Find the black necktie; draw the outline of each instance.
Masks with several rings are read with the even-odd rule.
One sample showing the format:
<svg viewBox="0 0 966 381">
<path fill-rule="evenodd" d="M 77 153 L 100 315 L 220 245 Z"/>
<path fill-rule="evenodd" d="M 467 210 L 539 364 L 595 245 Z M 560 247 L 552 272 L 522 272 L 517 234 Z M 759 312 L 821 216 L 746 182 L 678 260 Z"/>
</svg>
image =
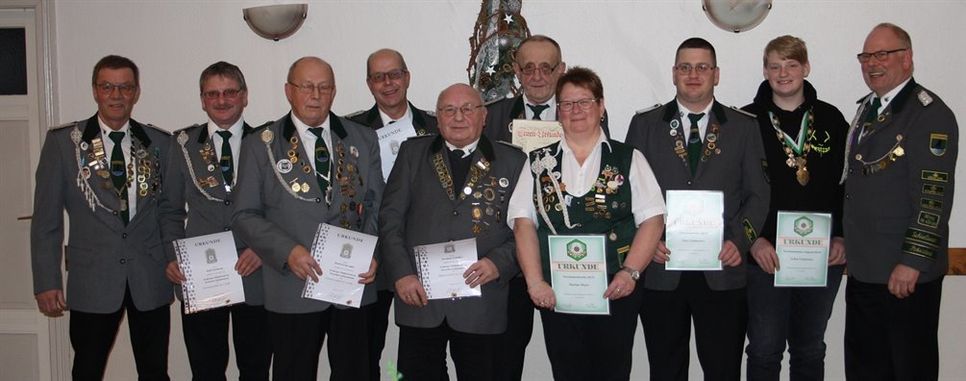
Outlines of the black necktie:
<svg viewBox="0 0 966 381">
<path fill-rule="evenodd" d="M 321 191 L 324 195 L 329 184 L 330 162 L 329 151 L 322 136 L 323 132 L 323 127 L 314 127 L 307 130 L 317 137 L 315 144 L 315 166 L 317 178 Z"/>
<path fill-rule="evenodd" d="M 125 159 L 123 153 L 121 142 L 125 135 L 124 132 L 115 131 L 109 133 L 109 137 L 114 143 L 111 156 L 110 165 L 111 179 L 119 199 L 120 211 L 120 215 L 125 225 L 129 222 L 129 216 L 126 168 Z"/>
<path fill-rule="evenodd" d="M 233 134 L 229 131 L 217 131 L 217 134 L 221 136 L 222 141 L 220 161 L 219 161 L 223 177 L 226 185 L 231 186 L 233 182 L 234 171 L 233 168 L 233 155 L 230 143 L 230 139 Z"/>
<path fill-rule="evenodd" d="M 450 164 L 452 172 L 453 184 L 454 190 L 458 193 L 464 184 L 469 170 L 471 155 L 467 155 L 464 159 L 465 151 L 462 149 L 455 149 L 448 152 Z"/>
<path fill-rule="evenodd" d="M 688 161 L 692 177 L 695 175 L 702 146 L 698 124 L 698 122 L 704 115 L 704 113 L 695 114 L 689 112 L 688 117 L 691 123 L 687 149 L 688 151 Z"/>
<path fill-rule="evenodd" d="M 533 113 L 533 117 L 532 120 L 542 120 L 541 116 L 540 116 L 543 111 L 549 108 L 549 105 L 542 104 L 540 105 L 533 105 L 527 104 L 527 107 L 530 108 Z"/>
</svg>

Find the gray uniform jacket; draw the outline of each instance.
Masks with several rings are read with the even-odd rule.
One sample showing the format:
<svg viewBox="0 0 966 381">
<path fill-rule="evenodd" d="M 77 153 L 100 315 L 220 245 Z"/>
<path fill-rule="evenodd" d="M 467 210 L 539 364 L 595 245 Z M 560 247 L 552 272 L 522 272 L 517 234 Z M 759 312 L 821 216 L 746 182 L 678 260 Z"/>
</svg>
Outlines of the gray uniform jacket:
<svg viewBox="0 0 966 381">
<path fill-rule="evenodd" d="M 163 187 L 164 191 L 160 203 L 162 235 L 167 261 L 177 260 L 172 241 L 188 237 L 194 237 L 231 230 L 231 221 L 234 210 L 233 195 L 226 190 L 219 164 L 220 153 L 211 142 L 207 124 L 192 126 L 175 132 L 165 173 Z M 242 279 L 245 296 L 245 303 L 251 305 L 262 305 L 264 301 L 262 286 L 262 270 L 259 269 Z M 236 248 L 240 251 L 248 246 L 235 234 Z M 243 137 L 248 136 L 254 129 L 245 123 L 243 127 Z M 175 291 L 178 298 L 182 298 L 180 286 L 176 286 Z"/>
<path fill-rule="evenodd" d="M 849 274 L 862 282 L 886 284 L 896 264 L 904 264 L 921 271 L 918 282 L 928 282 L 944 276 L 948 266 L 948 223 L 953 203 L 955 168 L 958 150 L 958 127 L 953 113 L 937 95 L 910 80 L 870 126 L 866 126 L 866 136 L 856 142 L 868 108 L 870 95 L 862 98 L 849 135 L 849 148 L 846 154 L 844 229 Z"/>
<path fill-rule="evenodd" d="M 673 100 L 658 108 L 638 114 L 632 118 L 625 142 L 640 150 L 647 159 L 663 192 L 674 190 L 709 190 L 722 191 L 724 196 L 724 239 L 732 241 L 737 247 L 744 261 L 752 243 L 763 225 L 768 211 L 770 191 L 763 167 L 767 165 L 757 122 L 746 114 L 726 107 L 715 101 L 713 105 L 696 174 L 692 178 L 688 164 L 687 151 L 674 150 L 680 140 L 686 146 L 687 128 L 679 125 L 677 101 Z M 711 290 L 727 290 L 745 287 L 745 265 L 733 267 L 725 266 L 723 270 L 703 272 Z M 645 288 L 657 290 L 676 290 L 680 277 L 680 271 L 666 271 L 664 264 L 650 263 L 645 274 Z M 678 131 L 672 136 L 671 130 Z"/>
<path fill-rule="evenodd" d="M 515 119 L 526 119 L 524 99 L 523 101 L 523 95 L 519 95 L 511 98 L 506 98 L 487 105 L 487 118 L 484 133 L 491 141 L 497 141 L 512 142 L 512 134 L 510 128 L 510 123 Z M 604 118 L 601 122 L 601 126 L 606 136 L 610 139 L 607 114 L 605 110 Z M 557 110 L 551 109 L 543 112 L 555 115 Z"/>
<path fill-rule="evenodd" d="M 166 259 L 162 246 L 157 207 L 161 189 L 161 176 L 169 146 L 169 132 L 130 120 L 131 156 L 137 169 L 137 178 L 132 179 L 129 186 L 138 188 L 136 211 L 126 226 L 120 215 L 120 199 L 115 192 L 109 173 L 110 152 L 104 152 L 97 115 L 89 119 L 68 124 L 49 131 L 43 146 L 36 174 L 33 217 L 31 227 L 31 246 L 34 293 L 63 288 L 61 266 L 64 250 L 64 210 L 68 214 L 70 228 L 65 260 L 68 276 L 66 298 L 70 309 L 90 313 L 111 313 L 120 310 L 127 287 L 137 310 L 146 311 L 170 304 L 173 298 L 172 285 L 165 276 Z"/>
<path fill-rule="evenodd" d="M 313 147 L 304 147 L 289 114 L 271 124 L 257 130 L 243 141 L 235 195 L 235 212 L 231 229 L 262 259 L 266 310 L 279 313 L 303 313 L 323 311 L 329 307 L 328 303 L 300 297 L 306 282 L 299 279 L 288 269 L 287 260 L 292 249 L 298 244 L 310 250 L 319 224 L 324 223 L 376 235 L 378 230 L 376 220 L 384 186 L 376 135 L 373 130 L 329 113 L 331 135 L 331 202 L 327 203 L 324 190 L 320 190 L 307 153 Z M 375 302 L 375 288 L 370 284 L 365 287 L 362 305 Z"/>
<path fill-rule="evenodd" d="M 395 305 L 396 322 L 401 325 L 422 328 L 438 327 L 444 320 L 456 331 L 479 334 L 498 334 L 506 329 L 508 281 L 519 271 L 515 260 L 513 232 L 504 221 L 507 206 L 526 157 L 518 148 L 503 144 L 493 144 L 483 136 L 471 158 L 471 166 L 465 183 L 457 190 L 469 188 L 469 192 L 452 191 L 449 160 L 443 139 L 439 136 L 426 136 L 410 139 L 403 143 L 388 182 L 380 217 L 380 233 L 387 274 L 392 283 L 405 276 L 417 274 L 413 246 L 459 240 L 475 237 L 479 258 L 488 258 L 496 265 L 501 277 L 482 286 L 482 297 L 453 300 L 431 300 L 428 306 L 417 308 L 408 305 L 397 299 Z"/>
</svg>

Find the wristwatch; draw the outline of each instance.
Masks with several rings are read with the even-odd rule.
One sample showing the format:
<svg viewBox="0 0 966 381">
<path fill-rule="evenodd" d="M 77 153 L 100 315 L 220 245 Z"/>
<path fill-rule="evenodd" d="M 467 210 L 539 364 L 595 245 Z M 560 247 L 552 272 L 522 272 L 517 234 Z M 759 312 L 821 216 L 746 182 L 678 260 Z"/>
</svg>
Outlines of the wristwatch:
<svg viewBox="0 0 966 381">
<path fill-rule="evenodd" d="M 630 276 L 632 280 L 637 281 L 640 279 L 641 274 L 639 270 L 633 269 L 627 266 L 625 266 L 620 269 L 620 271 L 624 271 L 628 273 Z"/>
</svg>

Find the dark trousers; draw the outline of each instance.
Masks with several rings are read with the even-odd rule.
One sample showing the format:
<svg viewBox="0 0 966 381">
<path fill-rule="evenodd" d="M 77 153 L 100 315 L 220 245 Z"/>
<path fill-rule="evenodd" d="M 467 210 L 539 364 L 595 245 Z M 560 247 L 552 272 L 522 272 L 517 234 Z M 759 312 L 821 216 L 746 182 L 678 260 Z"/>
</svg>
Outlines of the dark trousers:
<svg viewBox="0 0 966 381">
<path fill-rule="evenodd" d="M 937 380 L 939 363 L 938 342 L 938 327 L 943 278 L 929 282 L 917 284 L 915 292 L 905 299 L 899 299 L 890 294 L 886 284 L 865 283 L 849 277 L 846 292 L 845 361 L 846 379 L 851 380 L 877 380 L 881 381 L 898 380 Z"/>
<path fill-rule="evenodd" d="M 193 378 L 197 381 L 209 381 L 226 380 L 225 372 L 227 368 L 229 356 L 228 333 L 230 320 L 236 357 L 236 363 L 239 370 L 239 380 L 243 381 L 268 380 L 272 353 L 268 333 L 266 312 L 263 306 L 253 306 L 244 304 L 234 305 L 185 315 L 182 308 L 182 322 L 184 338 Z"/>
<path fill-rule="evenodd" d="M 496 380 L 505 381 L 520 381 L 522 377 L 527 347 L 532 337 L 533 324 L 535 311 L 534 306 L 527 291 L 525 279 L 521 276 L 510 279 L 508 295 L 508 316 L 507 329 L 498 339 L 500 349 L 495 357 Z"/>
<path fill-rule="evenodd" d="M 316 381 L 319 357 L 322 345 L 327 335 L 329 339 L 328 347 L 328 358 L 331 371 L 330 380 L 340 380 L 355 381 L 369 379 L 368 322 L 365 311 L 360 309 L 338 309 L 331 307 L 324 311 L 311 313 L 293 314 L 267 312 L 269 331 L 274 352 L 273 371 L 273 380 L 297 381 Z"/>
<path fill-rule="evenodd" d="M 433 328 L 420 328 L 400 326 L 398 356 L 398 369 L 404 380 L 420 381 L 448 379 L 444 369 L 438 365 L 446 362 L 446 348 L 448 343 L 453 361 L 456 367 L 457 379 L 461 381 L 475 380 L 488 381 L 495 380 L 493 362 L 494 354 L 497 350 L 497 335 L 464 333 L 453 330 L 445 320 L 440 326 Z"/>
<path fill-rule="evenodd" d="M 597 381 L 628 380 L 631 373 L 634 337 L 637 329 L 637 317 L 641 304 L 643 293 L 643 284 L 638 284 L 633 293 L 626 297 L 610 302 L 610 315 L 583 315 L 559 313 L 541 309 L 540 313 L 544 331 L 544 338 L 555 381 Z"/>
<path fill-rule="evenodd" d="M 393 293 L 388 290 L 379 290 L 377 293 L 377 301 L 374 303 L 361 308 L 366 311 L 370 323 L 369 328 L 370 366 L 370 381 L 379 381 L 381 377 L 380 365 L 381 355 L 385 346 L 385 341 L 388 328 L 389 314 L 390 309 L 393 299 Z"/>
<path fill-rule="evenodd" d="M 84 312 L 72 310 L 70 314 L 69 333 L 72 347 L 75 352 L 72 373 L 72 380 L 99 380 L 103 379 L 107 361 L 114 343 L 123 315 L 127 312 L 130 338 L 139 380 L 169 380 L 167 373 L 167 363 L 170 323 L 170 306 L 166 305 L 149 311 L 140 311 L 135 307 L 128 288 L 121 307 L 118 311 L 105 314 Z"/>
<path fill-rule="evenodd" d="M 746 289 L 742 288 L 733 290 L 713 291 L 708 286 L 702 271 L 683 271 L 677 289 L 670 291 L 644 290 L 641 317 L 650 367 L 650 380 L 687 380 L 690 354 L 690 342 L 691 324 L 693 319 L 698 357 L 706 380 L 740 380 L 742 353 L 744 343 L 747 317 Z"/>
<path fill-rule="evenodd" d="M 787 345 L 790 356 L 790 381 L 813 380 L 819 381 L 824 379 L 826 345 L 824 341 L 825 333 L 842 277 L 844 266 L 828 267 L 826 287 L 774 287 L 774 276 L 763 271 L 757 264 L 749 263 L 747 269 L 748 325 L 747 329 L 748 343 L 746 350 L 747 356 L 747 380 L 752 381 L 779 381 L 781 371 L 781 361 Z"/>
</svg>

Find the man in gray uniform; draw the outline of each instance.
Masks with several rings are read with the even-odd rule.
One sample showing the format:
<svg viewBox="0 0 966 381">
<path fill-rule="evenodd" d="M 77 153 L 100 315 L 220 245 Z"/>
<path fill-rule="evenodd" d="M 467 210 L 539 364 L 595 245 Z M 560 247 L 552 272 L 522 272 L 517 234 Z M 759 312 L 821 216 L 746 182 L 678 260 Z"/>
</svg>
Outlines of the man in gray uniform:
<svg viewBox="0 0 966 381">
<path fill-rule="evenodd" d="M 506 328 L 508 280 L 519 271 L 514 258 L 513 232 L 504 221 L 510 194 L 517 181 L 525 156 L 517 147 L 495 143 L 482 135 L 486 113 L 479 93 L 467 85 L 457 84 L 449 87 L 440 94 L 437 104 L 441 136 L 428 136 L 411 139 L 403 144 L 386 188 L 386 194 L 380 214 L 380 235 L 386 272 L 396 289 L 396 322 L 400 326 L 399 369 L 407 380 L 438 380 L 444 377 L 438 364 L 445 361 L 448 341 L 460 380 L 498 380 L 493 361 L 501 350 L 499 336 Z M 462 274 L 467 285 L 482 288 L 482 297 L 429 300 L 420 280 L 413 250 L 415 246 L 475 238 L 478 259 Z"/>
<path fill-rule="evenodd" d="M 243 142 L 234 216 L 232 227 L 262 260 L 268 325 L 274 352 L 273 380 L 315 380 L 322 342 L 328 334 L 329 363 L 333 380 L 363 380 L 369 378 L 368 321 L 364 310 L 301 297 L 306 278 L 316 279 L 324 272 L 309 251 L 319 224 L 324 223 L 375 235 L 377 230 L 376 219 L 384 185 L 376 136 L 373 130 L 337 116 L 329 111 L 337 89 L 331 65 L 316 57 L 303 57 L 291 65 L 284 91 L 293 110 L 274 123 L 257 131 Z M 360 283 L 369 284 L 374 280 L 378 258 L 374 258 L 369 271 L 360 275 Z M 375 288 L 370 285 L 365 287 L 362 306 L 375 302 Z"/>
<path fill-rule="evenodd" d="M 238 176 L 237 168 L 242 139 L 254 130 L 241 117 L 247 103 L 247 87 L 243 74 L 237 66 L 226 62 L 215 62 L 202 72 L 199 85 L 202 108 L 208 116 L 208 123 L 176 131 L 164 179 L 164 192 L 160 203 L 162 234 L 168 261 L 166 273 L 169 280 L 179 285 L 186 280 L 178 265 L 172 241 L 189 237 L 196 237 L 230 230 L 231 220 L 234 209 L 232 195 Z M 235 238 L 238 255 L 235 269 L 242 277 L 245 296 L 245 303 L 185 315 L 182 308 L 182 323 L 185 343 L 193 376 L 195 380 L 224 380 L 229 356 L 228 333 L 231 320 L 239 378 L 246 380 L 268 380 L 272 352 L 266 327 L 260 258 L 240 238 Z M 181 287 L 176 287 L 176 294 L 181 298 Z"/>
<path fill-rule="evenodd" d="M 714 88 L 718 83 L 719 71 L 713 46 L 702 38 L 689 38 L 679 46 L 672 71 L 673 80 L 677 93 L 675 100 L 633 117 L 625 141 L 642 152 L 650 164 L 663 191 L 680 190 L 699 190 L 722 191 L 724 199 L 724 240 L 719 257 L 724 269 L 719 271 L 669 271 L 664 268 L 670 252 L 662 240 L 650 266 L 643 277 L 645 290 L 641 314 L 652 380 L 687 380 L 691 327 L 693 318 L 698 356 L 707 379 L 739 380 L 747 317 L 744 260 L 767 216 L 770 190 L 763 171 L 765 156 L 756 120 L 743 112 L 723 106 L 714 99 Z"/>
<path fill-rule="evenodd" d="M 412 128 L 408 135 L 414 134 L 418 136 L 438 133 L 437 122 L 435 114 L 416 108 L 408 100 L 407 96 L 411 76 L 405 61 L 399 52 L 391 49 L 381 49 L 371 53 L 367 59 L 367 74 L 366 83 L 376 103 L 369 110 L 361 110 L 345 117 L 350 120 L 377 130 L 390 125 Z M 376 282 L 377 290 L 377 301 L 366 307 L 371 319 L 370 345 L 371 355 L 370 359 L 371 381 L 380 381 L 380 365 L 381 355 L 385 345 L 385 338 L 388 328 L 388 317 L 393 298 L 391 282 L 387 281 L 383 266 L 377 275 Z M 381 158 L 394 157 L 399 148 L 391 145 L 380 148 L 390 148 L 380 152 Z M 390 171 L 384 168 L 383 173 L 384 177 L 388 177 Z"/>
<path fill-rule="evenodd" d="M 72 374 L 74 380 L 101 380 L 120 324 L 126 312 L 137 369 L 140 380 L 167 380 L 168 335 L 170 328 L 169 306 L 173 297 L 171 284 L 165 277 L 165 258 L 158 221 L 158 199 L 161 193 L 161 176 L 170 143 L 168 133 L 153 126 L 141 124 L 129 117 L 140 95 L 138 67 L 127 58 L 110 54 L 99 61 L 93 69 L 92 92 L 98 107 L 97 113 L 89 119 L 66 124 L 47 133 L 37 170 L 31 238 L 31 250 L 35 297 L 41 312 L 50 317 L 61 316 L 64 310 L 70 309 L 70 340 L 75 353 Z M 70 231 L 64 260 L 64 210 L 68 213 Z M 65 299 L 61 267 L 63 261 L 69 276 Z"/>
<path fill-rule="evenodd" d="M 849 277 L 846 292 L 845 360 L 847 378 L 858 380 L 936 380 L 938 376 L 938 326 L 943 277 L 948 267 L 948 224 L 953 202 L 955 167 L 958 150 L 958 127 L 953 113 L 938 96 L 913 80 L 913 50 L 909 34 L 897 25 L 885 23 L 876 26 L 866 38 L 862 52 L 857 55 L 865 82 L 873 92 L 861 98 L 849 135 L 845 174 L 844 228 Z"/>
</svg>

